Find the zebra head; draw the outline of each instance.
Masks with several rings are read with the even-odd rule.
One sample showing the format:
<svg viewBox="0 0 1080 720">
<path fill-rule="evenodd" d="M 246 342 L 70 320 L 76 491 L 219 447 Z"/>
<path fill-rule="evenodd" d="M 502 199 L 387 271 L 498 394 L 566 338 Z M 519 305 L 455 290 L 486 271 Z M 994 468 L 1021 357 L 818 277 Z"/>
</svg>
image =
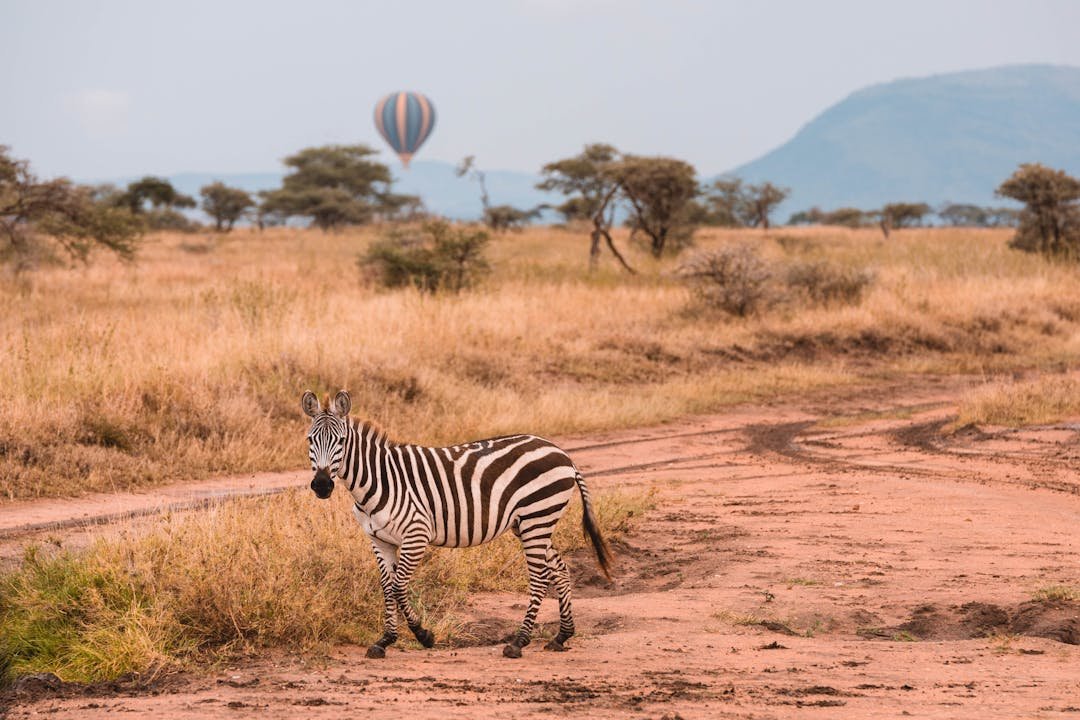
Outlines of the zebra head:
<svg viewBox="0 0 1080 720">
<path fill-rule="evenodd" d="M 302 406 L 305 413 L 312 418 L 312 425 L 308 434 L 309 454 L 314 474 L 310 487 L 320 499 L 329 498 L 334 488 L 334 478 L 341 466 L 344 455 L 344 446 L 348 425 L 347 416 L 351 408 L 351 399 L 347 391 L 342 390 L 336 396 L 332 404 L 326 395 L 326 409 L 321 406 L 316 395 L 309 390 L 302 396 Z"/>
</svg>

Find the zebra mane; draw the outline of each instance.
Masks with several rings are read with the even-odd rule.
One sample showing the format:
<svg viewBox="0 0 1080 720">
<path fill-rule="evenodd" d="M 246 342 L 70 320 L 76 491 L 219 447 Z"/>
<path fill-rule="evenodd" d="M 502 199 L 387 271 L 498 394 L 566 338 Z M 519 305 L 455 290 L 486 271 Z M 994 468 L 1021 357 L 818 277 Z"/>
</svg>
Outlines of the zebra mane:
<svg viewBox="0 0 1080 720">
<path fill-rule="evenodd" d="M 398 444 L 394 439 L 390 438 L 388 434 L 380 424 L 372 420 L 364 419 L 363 420 L 354 418 L 349 420 L 355 428 L 362 434 L 366 431 L 370 431 L 377 441 L 381 443 Z"/>
</svg>

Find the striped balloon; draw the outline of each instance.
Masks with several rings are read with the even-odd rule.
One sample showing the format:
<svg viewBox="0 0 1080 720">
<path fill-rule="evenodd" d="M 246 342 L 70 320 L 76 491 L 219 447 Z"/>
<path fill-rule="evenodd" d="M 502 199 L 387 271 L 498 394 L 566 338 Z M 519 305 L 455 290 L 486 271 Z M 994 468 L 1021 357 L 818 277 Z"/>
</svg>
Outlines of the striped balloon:
<svg viewBox="0 0 1080 720">
<path fill-rule="evenodd" d="M 435 112 L 433 104 L 423 94 L 412 92 L 396 92 L 383 97 L 375 106 L 374 119 L 377 130 L 400 158 L 404 166 L 408 167 L 412 156 L 426 140 L 435 124 Z"/>
</svg>

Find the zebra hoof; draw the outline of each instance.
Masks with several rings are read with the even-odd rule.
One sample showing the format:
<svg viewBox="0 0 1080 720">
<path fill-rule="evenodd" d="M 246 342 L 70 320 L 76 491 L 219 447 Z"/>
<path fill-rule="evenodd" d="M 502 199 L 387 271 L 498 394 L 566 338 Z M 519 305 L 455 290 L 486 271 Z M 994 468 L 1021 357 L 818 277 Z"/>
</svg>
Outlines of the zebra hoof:
<svg viewBox="0 0 1080 720">
<path fill-rule="evenodd" d="M 569 649 L 556 639 L 553 639 L 545 645 L 545 650 L 559 652 L 564 652 Z"/>
<path fill-rule="evenodd" d="M 435 643 L 435 638 L 433 634 L 430 630 L 424 628 L 420 628 L 414 631 L 414 634 L 418 642 L 425 648 L 431 648 Z"/>
<path fill-rule="evenodd" d="M 521 647 L 517 645 L 513 644 L 507 644 L 503 650 L 503 655 L 508 658 L 519 658 L 522 656 Z"/>
<path fill-rule="evenodd" d="M 366 653 L 366 657 L 372 659 L 380 659 L 385 658 L 385 648 L 376 644 L 374 644 L 369 646 Z"/>
</svg>

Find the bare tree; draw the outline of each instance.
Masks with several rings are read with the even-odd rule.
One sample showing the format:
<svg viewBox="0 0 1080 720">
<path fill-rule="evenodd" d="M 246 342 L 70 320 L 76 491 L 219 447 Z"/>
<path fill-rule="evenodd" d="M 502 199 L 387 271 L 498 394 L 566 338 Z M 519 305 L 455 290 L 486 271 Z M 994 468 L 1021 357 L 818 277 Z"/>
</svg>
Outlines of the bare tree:
<svg viewBox="0 0 1080 720">
<path fill-rule="evenodd" d="M 486 174 L 476 166 L 475 157 L 470 155 L 465 157 L 455 170 L 457 178 L 468 176 L 477 181 L 480 187 L 483 212 L 482 216 L 484 224 L 494 231 L 517 230 L 539 217 L 548 205 L 542 204 L 527 210 L 504 204 L 495 206 L 491 205 L 490 198 L 486 185 Z"/>
</svg>

